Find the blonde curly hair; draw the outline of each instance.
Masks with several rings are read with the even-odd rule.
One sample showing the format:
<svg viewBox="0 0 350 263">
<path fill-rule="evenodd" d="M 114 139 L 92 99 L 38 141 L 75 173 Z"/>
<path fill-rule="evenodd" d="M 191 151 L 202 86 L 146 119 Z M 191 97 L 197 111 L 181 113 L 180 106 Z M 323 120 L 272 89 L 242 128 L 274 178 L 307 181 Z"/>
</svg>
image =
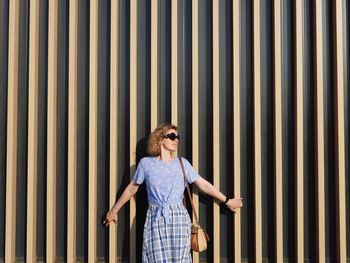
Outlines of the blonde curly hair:
<svg viewBox="0 0 350 263">
<path fill-rule="evenodd" d="M 179 129 L 175 125 L 167 123 L 162 123 L 161 125 L 160 123 L 150 135 L 149 137 L 147 150 L 150 156 L 158 156 L 160 153 L 160 143 L 167 131 L 173 129 L 177 131 Z"/>
</svg>

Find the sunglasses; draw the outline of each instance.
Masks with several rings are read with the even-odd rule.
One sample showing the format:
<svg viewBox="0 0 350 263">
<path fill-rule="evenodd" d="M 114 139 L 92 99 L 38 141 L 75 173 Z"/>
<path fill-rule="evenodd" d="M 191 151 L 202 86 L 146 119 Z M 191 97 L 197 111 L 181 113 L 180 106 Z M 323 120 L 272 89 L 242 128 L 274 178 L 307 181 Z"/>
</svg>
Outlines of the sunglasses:
<svg viewBox="0 0 350 263">
<path fill-rule="evenodd" d="M 168 134 L 162 136 L 165 138 L 167 138 L 173 141 L 176 139 L 180 140 L 180 135 L 176 135 L 175 133 L 172 133 Z"/>
</svg>

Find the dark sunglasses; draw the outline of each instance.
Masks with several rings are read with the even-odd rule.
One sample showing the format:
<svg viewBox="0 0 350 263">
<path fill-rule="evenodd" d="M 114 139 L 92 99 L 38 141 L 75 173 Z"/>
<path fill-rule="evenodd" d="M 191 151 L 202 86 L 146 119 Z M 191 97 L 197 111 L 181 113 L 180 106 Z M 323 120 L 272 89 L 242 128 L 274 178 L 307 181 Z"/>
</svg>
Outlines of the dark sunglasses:
<svg viewBox="0 0 350 263">
<path fill-rule="evenodd" d="M 176 135 L 175 133 L 172 133 L 168 134 L 162 136 L 165 138 L 167 138 L 173 141 L 176 139 L 180 140 L 180 135 Z"/>
</svg>

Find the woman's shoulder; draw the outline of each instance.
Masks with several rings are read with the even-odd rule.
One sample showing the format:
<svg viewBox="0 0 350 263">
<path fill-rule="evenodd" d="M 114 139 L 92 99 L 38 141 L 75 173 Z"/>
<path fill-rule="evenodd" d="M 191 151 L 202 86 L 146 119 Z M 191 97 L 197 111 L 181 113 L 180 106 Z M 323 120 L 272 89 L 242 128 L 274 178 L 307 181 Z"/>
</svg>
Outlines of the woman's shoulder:
<svg viewBox="0 0 350 263">
<path fill-rule="evenodd" d="M 139 165 L 142 164 L 146 164 L 152 161 L 153 161 L 154 157 L 150 156 L 148 156 L 141 158 L 141 159 L 139 163 Z"/>
<path fill-rule="evenodd" d="M 178 158 L 182 158 L 181 159 L 184 164 L 188 164 L 191 165 L 191 164 L 185 157 L 182 156 Z"/>
</svg>

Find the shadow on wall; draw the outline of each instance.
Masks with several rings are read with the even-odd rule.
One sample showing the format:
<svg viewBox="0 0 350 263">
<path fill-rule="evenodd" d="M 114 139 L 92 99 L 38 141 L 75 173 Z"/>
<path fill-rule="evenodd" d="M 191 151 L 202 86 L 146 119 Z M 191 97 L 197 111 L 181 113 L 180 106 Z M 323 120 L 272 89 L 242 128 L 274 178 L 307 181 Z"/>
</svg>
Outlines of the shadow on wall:
<svg viewBox="0 0 350 263">
<path fill-rule="evenodd" d="M 133 220 L 131 228 L 137 227 L 136 228 L 136 262 L 142 262 L 142 253 L 143 231 L 144 225 L 146 217 L 146 213 L 148 208 L 148 204 L 147 193 L 145 184 L 141 184 L 136 195 L 136 220 Z M 147 146 L 148 136 L 143 138 L 137 143 L 136 152 L 136 167 L 130 167 L 129 170 L 124 172 L 123 175 L 121 184 L 117 192 L 115 201 L 118 200 L 129 183 L 133 175 L 130 175 L 129 172 L 131 168 L 135 171 L 140 160 L 144 157 L 148 156 L 147 150 Z M 128 252 L 125 256 L 126 258 L 130 258 L 130 252 L 135 253 L 134 251 L 129 251 L 129 247 L 130 240 L 129 231 L 124 231 L 124 235 L 122 238 L 123 241 L 121 245 L 122 246 L 121 251 L 128 251 Z M 124 220 L 127 227 L 130 216 L 128 212 L 126 212 Z M 106 213 L 101 216 L 101 223 L 102 225 L 106 217 Z"/>
<path fill-rule="evenodd" d="M 142 253 L 143 233 L 144 225 L 146 217 L 146 213 L 148 208 L 148 200 L 147 195 L 146 186 L 144 183 L 140 186 L 136 196 L 136 262 L 142 262 Z M 136 152 L 136 164 L 138 165 L 139 161 L 144 157 L 148 156 L 147 149 L 148 136 L 143 138 L 137 143 Z"/>
</svg>

